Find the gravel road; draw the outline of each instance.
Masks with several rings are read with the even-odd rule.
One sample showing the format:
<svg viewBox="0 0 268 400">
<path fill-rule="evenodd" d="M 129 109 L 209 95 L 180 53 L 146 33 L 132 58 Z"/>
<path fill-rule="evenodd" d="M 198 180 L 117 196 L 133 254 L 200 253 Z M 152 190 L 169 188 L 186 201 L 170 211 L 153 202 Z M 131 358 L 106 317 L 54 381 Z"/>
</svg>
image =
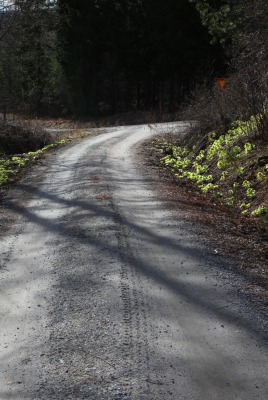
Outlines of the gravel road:
<svg viewBox="0 0 268 400">
<path fill-rule="evenodd" d="M 194 226 L 181 221 L 178 214 L 157 199 L 154 189 L 158 182 L 141 173 L 135 154 L 139 142 L 152 136 L 154 132 L 147 126 L 110 128 L 108 133 L 59 150 L 46 158 L 11 191 L 1 207 L 1 216 L 12 212 L 14 222 L 0 241 L 0 399 L 46 400 L 61 399 L 117 400 L 121 399 L 138 400 L 251 400 L 268 398 L 267 367 L 268 355 L 264 329 L 258 324 L 257 311 L 245 307 L 231 282 L 215 272 L 215 262 L 220 267 L 224 260 L 213 261 L 195 234 Z"/>
</svg>

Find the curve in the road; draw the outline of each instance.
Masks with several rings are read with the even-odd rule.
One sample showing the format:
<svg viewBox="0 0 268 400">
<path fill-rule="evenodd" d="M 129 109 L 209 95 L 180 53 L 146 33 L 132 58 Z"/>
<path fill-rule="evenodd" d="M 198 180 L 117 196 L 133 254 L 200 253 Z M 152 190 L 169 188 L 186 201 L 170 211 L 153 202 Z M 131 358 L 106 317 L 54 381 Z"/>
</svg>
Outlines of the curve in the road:
<svg viewBox="0 0 268 400">
<path fill-rule="evenodd" d="M 261 337 L 259 327 L 254 325 L 246 308 L 241 307 L 237 294 L 231 284 L 220 280 L 210 267 L 211 261 L 195 234 L 192 227 L 183 222 L 176 213 L 158 199 L 152 187 L 158 182 L 142 175 L 134 157 L 137 143 L 155 134 L 148 126 L 112 128 L 109 133 L 63 149 L 45 159 L 37 170 L 27 175 L 10 195 L 3 206 L 11 209 L 19 215 L 1 243 L 0 286 L 0 315 L 1 321 L 0 344 L 0 399 L 63 399 L 200 400 L 265 399 L 268 393 L 267 378 L 267 346 Z"/>
</svg>

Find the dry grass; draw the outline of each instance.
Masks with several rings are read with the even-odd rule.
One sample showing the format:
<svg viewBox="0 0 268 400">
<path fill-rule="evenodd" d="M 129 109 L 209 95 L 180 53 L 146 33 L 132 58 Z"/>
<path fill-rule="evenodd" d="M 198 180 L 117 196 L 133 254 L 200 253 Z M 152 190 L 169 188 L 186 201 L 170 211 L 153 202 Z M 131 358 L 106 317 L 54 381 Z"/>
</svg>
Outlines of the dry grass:
<svg viewBox="0 0 268 400">
<path fill-rule="evenodd" d="M 13 154 L 17 154 L 26 153 L 31 151 L 35 151 L 47 145 L 52 143 L 53 138 L 48 132 L 40 128 L 31 129 L 20 126 L 12 125 L 10 124 L 0 123 L 0 153 L 8 155 Z"/>
</svg>

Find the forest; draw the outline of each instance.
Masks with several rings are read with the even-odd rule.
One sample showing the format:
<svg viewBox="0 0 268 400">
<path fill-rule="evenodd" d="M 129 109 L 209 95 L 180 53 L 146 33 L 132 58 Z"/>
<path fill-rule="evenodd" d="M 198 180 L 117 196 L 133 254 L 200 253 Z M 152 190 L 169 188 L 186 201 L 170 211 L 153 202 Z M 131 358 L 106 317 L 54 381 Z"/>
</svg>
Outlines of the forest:
<svg viewBox="0 0 268 400">
<path fill-rule="evenodd" d="M 0 110 L 4 118 L 7 112 L 35 116 L 94 118 L 128 112 L 142 111 L 154 113 L 155 122 L 167 114 L 172 119 L 197 120 L 198 127 L 192 136 L 193 141 L 199 140 L 203 135 L 215 130 L 220 134 L 226 132 L 234 121 L 240 120 L 244 121 L 261 113 L 262 117 L 257 127 L 259 136 L 267 141 L 268 45 L 268 5 L 266 0 L 152 0 L 1 0 L 0 5 Z M 225 78 L 228 84 L 223 92 L 215 84 L 215 78 Z"/>
<path fill-rule="evenodd" d="M 95 117 L 129 111 L 139 110 L 154 111 L 160 113 L 174 113 L 191 92 L 208 77 L 213 81 L 214 77 L 225 72 L 226 65 L 220 43 L 211 43 L 211 37 L 207 27 L 203 25 L 196 5 L 187 0 L 167 0 L 163 2 L 159 0 L 77 0 L 16 0 L 0 2 L 0 106 L 3 112 L 17 112 L 52 116 L 69 115 Z"/>
</svg>

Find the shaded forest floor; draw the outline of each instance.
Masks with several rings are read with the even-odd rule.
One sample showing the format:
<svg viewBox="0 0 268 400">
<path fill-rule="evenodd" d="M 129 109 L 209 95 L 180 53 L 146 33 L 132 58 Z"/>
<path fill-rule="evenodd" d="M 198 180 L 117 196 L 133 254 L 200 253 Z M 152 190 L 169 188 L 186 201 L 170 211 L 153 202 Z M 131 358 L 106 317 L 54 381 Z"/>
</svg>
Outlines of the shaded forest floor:
<svg viewBox="0 0 268 400">
<path fill-rule="evenodd" d="M 163 201 L 167 201 L 173 209 L 179 209 L 180 217 L 195 225 L 194 228 L 198 233 L 200 238 L 208 246 L 212 256 L 217 257 L 222 256 L 226 256 L 230 261 L 231 268 L 246 279 L 247 285 L 240 290 L 246 291 L 247 295 L 253 294 L 261 301 L 261 307 L 268 308 L 268 241 L 263 238 L 263 230 L 261 226 L 256 224 L 256 221 L 242 216 L 240 212 L 233 207 L 221 205 L 220 203 L 215 203 L 215 199 L 202 193 L 191 183 L 183 184 L 176 178 L 169 168 L 160 162 L 163 155 L 160 149 L 155 146 L 152 139 L 142 144 L 138 154 L 140 164 L 143 166 L 144 173 L 149 176 L 152 174 L 157 175 L 158 183 L 158 194 Z"/>
<path fill-rule="evenodd" d="M 161 122 L 168 122 L 176 120 L 176 113 L 162 113 L 146 111 L 136 111 L 134 112 L 127 112 L 109 116 L 109 115 L 91 119 L 87 118 L 82 119 L 72 118 L 54 118 L 46 117 L 42 118 L 23 115 L 8 114 L 6 117 L 8 122 L 12 124 L 19 124 L 28 128 L 32 128 L 41 127 L 49 129 L 85 129 L 101 127 L 129 125 L 150 124 Z"/>
</svg>

